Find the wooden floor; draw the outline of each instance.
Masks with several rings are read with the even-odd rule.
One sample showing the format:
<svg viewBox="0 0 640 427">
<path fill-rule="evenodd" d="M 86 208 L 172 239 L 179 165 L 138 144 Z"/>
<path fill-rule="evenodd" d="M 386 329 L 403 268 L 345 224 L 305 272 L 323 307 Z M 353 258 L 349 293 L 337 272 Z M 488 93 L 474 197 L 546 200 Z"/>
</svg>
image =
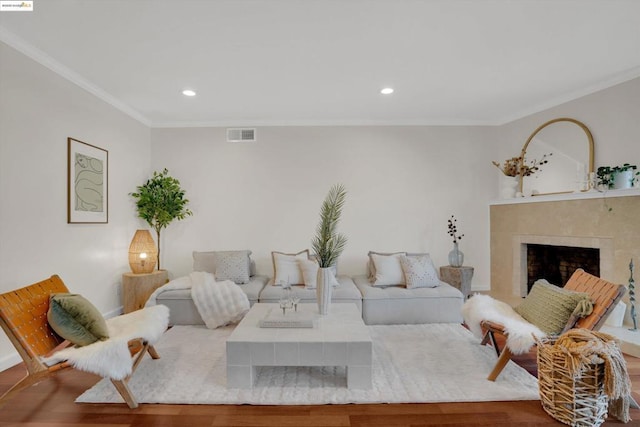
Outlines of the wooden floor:
<svg viewBox="0 0 640 427">
<path fill-rule="evenodd" d="M 178 426 L 351 426 L 355 427 L 376 426 L 404 426 L 408 427 L 444 425 L 449 426 L 562 426 L 543 411 L 538 401 L 425 404 L 329 405 L 316 406 L 176 405 L 142 404 L 139 408 L 131 410 L 124 404 L 75 404 L 74 399 L 84 391 L 97 382 L 99 378 L 93 375 L 69 369 L 57 374 L 23 391 L 0 407 L 0 427 L 11 426 L 41 427 L 62 426 Z M 23 366 L 19 365 L 0 373 L 0 395 L 14 384 L 25 372 Z M 640 402 L 640 359 L 626 356 L 628 368 L 632 381 L 635 399 Z M 530 372 L 535 373 L 535 354 L 518 358 L 518 363 Z M 631 417 L 635 420 L 625 426 L 640 426 L 640 410 L 631 410 Z M 624 425 L 616 420 L 610 419 L 603 425 Z"/>
</svg>

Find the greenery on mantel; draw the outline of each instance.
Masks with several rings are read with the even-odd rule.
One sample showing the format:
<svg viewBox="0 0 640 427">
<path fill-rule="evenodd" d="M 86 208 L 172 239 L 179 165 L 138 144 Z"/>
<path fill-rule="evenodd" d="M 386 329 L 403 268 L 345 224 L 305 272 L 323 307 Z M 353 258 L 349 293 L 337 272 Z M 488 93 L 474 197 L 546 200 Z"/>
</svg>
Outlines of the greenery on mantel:
<svg viewBox="0 0 640 427">
<path fill-rule="evenodd" d="M 331 188 L 322 205 L 320 215 L 320 221 L 316 230 L 316 234 L 311 243 L 312 249 L 315 253 L 320 267 L 323 268 L 334 266 L 345 247 L 347 240 L 346 236 L 337 232 L 337 228 L 346 198 L 346 188 L 341 184 L 336 184 Z"/>
<path fill-rule="evenodd" d="M 138 216 L 143 219 L 156 231 L 158 255 L 157 256 L 157 264 L 159 270 L 160 268 L 160 234 L 162 229 L 167 227 L 172 221 L 185 219 L 193 213 L 186 207 L 189 201 L 185 196 L 185 192 L 180 186 L 180 182 L 176 179 L 168 175 L 168 171 L 166 168 L 161 172 L 154 171 L 152 178 L 147 180 L 145 184 L 137 187 L 137 192 L 129 194 L 136 199 L 136 204 Z"/>
<path fill-rule="evenodd" d="M 637 169 L 637 165 L 633 165 L 626 163 L 621 166 L 602 166 L 598 168 L 596 172 L 597 180 L 597 185 L 602 185 L 605 189 L 609 189 L 613 187 L 614 182 L 616 174 L 628 171 L 634 171 L 633 176 L 632 183 L 636 180 L 640 173 Z"/>
</svg>

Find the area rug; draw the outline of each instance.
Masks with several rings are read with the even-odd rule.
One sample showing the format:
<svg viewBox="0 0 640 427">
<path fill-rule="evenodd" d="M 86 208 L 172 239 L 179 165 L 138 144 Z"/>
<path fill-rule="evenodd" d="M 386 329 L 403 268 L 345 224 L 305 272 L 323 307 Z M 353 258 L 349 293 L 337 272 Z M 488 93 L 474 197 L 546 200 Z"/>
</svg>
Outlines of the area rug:
<svg viewBox="0 0 640 427">
<path fill-rule="evenodd" d="M 523 400 L 538 400 L 537 379 L 511 361 L 494 383 L 485 379 L 497 360 L 493 348 L 479 345 L 479 340 L 459 324 L 430 324 L 426 325 L 397 325 L 369 326 L 373 342 L 373 387 L 368 390 L 350 390 L 346 388 L 345 367 L 262 367 L 253 389 L 226 389 L 226 358 L 225 341 L 234 327 L 225 327 L 214 330 L 193 326 L 175 326 L 167 332 L 156 346 L 161 358 L 156 360 L 146 357 L 129 383 L 131 390 L 140 403 L 201 404 L 303 405 L 361 403 L 455 402 Z M 103 380 L 77 398 L 76 402 L 113 403 L 124 402 L 109 381 Z"/>
</svg>

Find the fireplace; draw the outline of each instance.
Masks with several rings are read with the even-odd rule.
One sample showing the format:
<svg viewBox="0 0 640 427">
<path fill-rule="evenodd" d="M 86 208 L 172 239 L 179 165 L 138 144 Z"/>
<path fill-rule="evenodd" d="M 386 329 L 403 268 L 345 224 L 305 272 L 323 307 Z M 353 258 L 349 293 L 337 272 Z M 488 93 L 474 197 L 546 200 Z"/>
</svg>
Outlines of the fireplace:
<svg viewBox="0 0 640 427">
<path fill-rule="evenodd" d="M 596 276 L 600 277 L 600 248 L 576 247 L 556 245 L 540 244 L 526 244 L 527 256 L 527 292 L 529 292 L 535 281 L 539 279 L 545 279 L 549 282 L 557 286 L 563 287 L 571 276 L 577 269 L 581 268 L 587 272 Z"/>
<path fill-rule="evenodd" d="M 543 278 L 556 285 L 563 286 L 576 268 L 581 268 L 590 273 L 600 277 L 610 277 L 612 273 L 614 255 L 613 241 L 609 238 L 541 235 L 514 235 L 512 240 L 513 248 L 513 274 L 514 294 L 525 297 L 528 293 L 534 281 Z M 535 251 L 540 248 L 541 254 L 536 255 L 543 259 L 534 263 L 543 264 L 541 272 L 532 272 L 530 278 L 529 253 Z M 554 266 L 550 266 L 552 259 L 559 262 Z M 564 260 L 558 261 L 561 257 L 568 258 Z"/>
</svg>

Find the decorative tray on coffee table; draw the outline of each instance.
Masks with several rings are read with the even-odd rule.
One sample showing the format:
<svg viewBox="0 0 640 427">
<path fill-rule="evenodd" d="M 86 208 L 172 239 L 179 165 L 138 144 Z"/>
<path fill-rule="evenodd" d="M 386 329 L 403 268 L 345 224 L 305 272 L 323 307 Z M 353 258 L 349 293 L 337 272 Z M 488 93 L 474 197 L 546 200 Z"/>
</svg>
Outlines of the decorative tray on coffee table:
<svg viewBox="0 0 640 427">
<path fill-rule="evenodd" d="M 307 311 L 286 311 L 283 315 L 283 310 L 274 308 L 268 311 L 264 318 L 260 320 L 259 325 L 262 328 L 313 328 L 315 324 L 316 313 Z"/>
</svg>

